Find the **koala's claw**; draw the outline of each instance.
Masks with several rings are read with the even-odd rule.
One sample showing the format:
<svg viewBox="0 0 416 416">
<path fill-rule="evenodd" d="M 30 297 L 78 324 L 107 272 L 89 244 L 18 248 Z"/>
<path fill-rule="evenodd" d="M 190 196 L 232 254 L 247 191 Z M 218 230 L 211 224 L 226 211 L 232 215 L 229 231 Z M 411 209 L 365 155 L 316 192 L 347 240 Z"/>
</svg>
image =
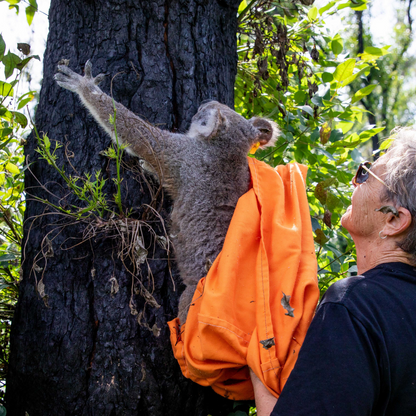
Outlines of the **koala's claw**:
<svg viewBox="0 0 416 416">
<path fill-rule="evenodd" d="M 58 65 L 57 68 L 60 72 L 69 76 L 74 76 L 72 75 L 76 73 L 75 72 L 71 70 L 68 66 L 64 65 Z"/>
<path fill-rule="evenodd" d="M 85 65 L 85 69 L 84 70 L 85 76 L 81 76 L 73 71 L 67 66 L 58 64 L 57 68 L 59 72 L 54 75 L 54 78 L 58 85 L 62 87 L 71 91 L 76 92 L 83 85 L 85 86 L 91 83 L 94 85 L 98 85 L 105 78 L 106 74 L 99 74 L 94 78 L 92 75 L 92 64 L 90 60 L 88 60 Z"/>
<path fill-rule="evenodd" d="M 88 60 L 86 61 L 84 69 L 85 77 L 91 79 L 92 77 L 92 64 L 90 60 Z"/>
<path fill-rule="evenodd" d="M 106 76 L 106 74 L 102 74 L 102 73 L 98 75 L 92 80 L 94 80 L 94 84 L 97 85 L 101 83 L 104 79 Z"/>
<path fill-rule="evenodd" d="M 81 83 L 82 77 L 75 73 L 71 69 L 64 65 L 58 65 L 57 68 L 59 72 L 54 75 L 54 79 L 58 84 L 60 86 L 71 91 L 76 92 Z"/>
<path fill-rule="evenodd" d="M 106 75 L 101 73 L 94 78 L 92 75 L 92 63 L 89 59 L 85 64 L 84 70 L 85 76 L 85 78 L 93 81 L 95 85 L 97 85 L 103 81 Z"/>
</svg>

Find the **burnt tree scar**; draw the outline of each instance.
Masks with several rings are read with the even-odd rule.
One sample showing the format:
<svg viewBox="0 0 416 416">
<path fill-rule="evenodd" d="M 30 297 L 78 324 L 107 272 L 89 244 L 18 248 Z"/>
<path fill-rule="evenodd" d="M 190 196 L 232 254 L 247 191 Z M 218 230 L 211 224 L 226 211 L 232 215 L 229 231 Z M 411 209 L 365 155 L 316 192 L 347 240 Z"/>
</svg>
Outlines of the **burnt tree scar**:
<svg viewBox="0 0 416 416">
<path fill-rule="evenodd" d="M 274 337 L 264 340 L 262 340 L 261 339 L 260 344 L 262 344 L 263 348 L 267 350 L 271 348 L 271 347 L 275 345 Z"/>
<path fill-rule="evenodd" d="M 290 302 L 291 296 L 287 295 L 283 292 L 282 291 L 283 296 L 281 300 L 281 304 L 283 307 L 283 308 L 287 310 L 287 314 L 286 312 L 285 315 L 290 317 L 294 317 L 294 312 L 293 314 L 294 309 L 295 308 L 291 307 Z"/>
</svg>

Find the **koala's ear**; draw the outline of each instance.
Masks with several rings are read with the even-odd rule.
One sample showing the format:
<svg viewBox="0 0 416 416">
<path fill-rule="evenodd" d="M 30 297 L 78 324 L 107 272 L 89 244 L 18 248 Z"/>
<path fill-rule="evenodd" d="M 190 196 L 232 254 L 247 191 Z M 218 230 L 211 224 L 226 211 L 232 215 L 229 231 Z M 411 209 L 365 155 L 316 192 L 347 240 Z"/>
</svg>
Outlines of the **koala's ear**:
<svg viewBox="0 0 416 416">
<path fill-rule="evenodd" d="M 272 147 L 276 142 L 280 132 L 278 128 L 276 123 L 270 120 L 262 118 L 255 117 L 249 120 L 255 128 L 259 131 L 259 135 L 257 138 L 257 142 L 259 142 L 262 148 Z"/>
<path fill-rule="evenodd" d="M 219 108 L 209 107 L 211 108 L 203 108 L 199 110 L 197 114 L 193 117 L 191 125 L 187 135 L 191 137 L 197 137 L 209 140 L 214 138 L 228 129 L 228 121 Z"/>
</svg>

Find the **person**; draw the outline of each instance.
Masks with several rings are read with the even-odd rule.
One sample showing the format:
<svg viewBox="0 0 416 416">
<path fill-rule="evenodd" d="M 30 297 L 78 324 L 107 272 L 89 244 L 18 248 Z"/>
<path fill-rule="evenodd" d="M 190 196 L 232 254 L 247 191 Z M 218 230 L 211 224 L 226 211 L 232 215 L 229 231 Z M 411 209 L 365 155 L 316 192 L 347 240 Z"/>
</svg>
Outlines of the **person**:
<svg viewBox="0 0 416 416">
<path fill-rule="evenodd" d="M 342 217 L 341 224 L 350 234 L 356 245 L 358 275 L 340 280 L 330 287 L 323 298 L 309 329 L 295 366 L 277 402 L 252 371 L 251 376 L 255 393 L 258 416 L 312 416 L 316 415 L 341 416 L 416 416 L 416 162 L 416 130 L 400 130 L 388 151 L 372 165 L 368 161 L 361 164 L 353 180 L 355 188 L 350 205 Z"/>
</svg>

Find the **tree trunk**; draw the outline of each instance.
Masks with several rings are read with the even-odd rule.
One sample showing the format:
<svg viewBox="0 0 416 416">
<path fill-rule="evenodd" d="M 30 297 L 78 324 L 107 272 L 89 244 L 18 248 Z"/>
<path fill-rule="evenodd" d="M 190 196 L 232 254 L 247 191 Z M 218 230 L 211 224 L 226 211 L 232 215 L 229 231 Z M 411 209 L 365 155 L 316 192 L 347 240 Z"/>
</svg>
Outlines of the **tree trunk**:
<svg viewBox="0 0 416 416">
<path fill-rule="evenodd" d="M 357 24 L 358 28 L 357 35 L 357 54 L 362 54 L 364 51 L 364 39 L 363 18 L 363 11 L 357 11 L 355 12 L 357 19 Z"/>
<path fill-rule="evenodd" d="M 86 224 L 66 219 L 32 197 L 37 196 L 65 206 L 76 201 L 57 172 L 36 154 L 36 138 L 31 135 L 25 148 L 31 170 L 26 172 L 27 209 L 26 213 L 23 273 L 18 304 L 12 327 L 10 364 L 6 397 L 8 415 L 52 416 L 69 415 L 227 415 L 232 403 L 184 378 L 172 354 L 166 322 L 176 316 L 181 283 L 174 269 L 172 280 L 166 251 L 154 243 L 151 233 L 142 228 L 149 250 L 147 262 L 132 276 L 118 254 L 117 240 L 104 232 L 92 239 L 83 238 Z M 54 140 L 69 145 L 66 157 L 64 148 L 57 149 L 58 166 L 65 166 L 65 171 L 74 175 L 101 170 L 107 179 L 105 189 L 110 200 L 114 192 L 115 163 L 99 153 L 110 145 L 110 139 L 87 113 L 75 95 L 57 86 L 53 80 L 56 64 L 63 58 L 70 59 L 70 67 L 80 74 L 87 59 L 92 60 L 94 75 L 102 71 L 109 75 L 100 88 L 109 94 L 111 79 L 113 98 L 151 122 L 167 129 L 185 131 L 202 100 L 214 99 L 232 106 L 236 63 L 236 33 L 238 0 L 159 0 L 147 1 L 119 0 L 52 0 L 49 14 L 50 30 L 44 61 L 44 77 L 36 119 L 37 131 L 47 133 L 54 148 Z M 125 211 L 133 209 L 131 218 L 146 218 L 157 235 L 163 235 L 163 227 L 143 204 L 155 203 L 145 181 L 126 168 L 123 172 L 122 201 Z M 157 308 L 146 302 L 139 279 L 161 307 Z M 124 160 L 137 168 L 137 161 L 126 156 Z M 168 212 L 169 206 L 165 199 L 161 214 Z M 43 276 L 44 291 L 39 283 Z"/>
</svg>

